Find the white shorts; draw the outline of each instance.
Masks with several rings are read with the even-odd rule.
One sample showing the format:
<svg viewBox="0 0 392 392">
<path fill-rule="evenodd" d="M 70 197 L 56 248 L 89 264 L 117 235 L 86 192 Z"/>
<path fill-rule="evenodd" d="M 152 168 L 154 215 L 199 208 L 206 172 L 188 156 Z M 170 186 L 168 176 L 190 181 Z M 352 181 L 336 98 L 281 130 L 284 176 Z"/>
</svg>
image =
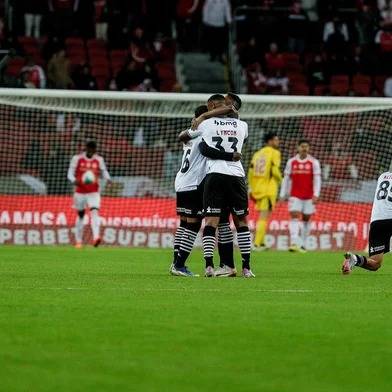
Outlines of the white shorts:
<svg viewBox="0 0 392 392">
<path fill-rule="evenodd" d="M 300 212 L 304 214 L 305 215 L 312 215 L 315 211 L 315 207 L 313 202 L 312 199 L 304 200 L 294 197 L 290 197 L 289 200 L 288 204 L 288 208 L 289 212 Z"/>
<path fill-rule="evenodd" d="M 79 211 L 86 209 L 87 207 L 91 209 L 93 208 L 98 209 L 100 208 L 100 204 L 101 198 L 99 193 L 97 192 L 93 192 L 95 193 L 88 193 L 84 194 L 80 193 L 74 193 L 74 198 L 73 196 L 74 202 L 74 208 Z"/>
</svg>

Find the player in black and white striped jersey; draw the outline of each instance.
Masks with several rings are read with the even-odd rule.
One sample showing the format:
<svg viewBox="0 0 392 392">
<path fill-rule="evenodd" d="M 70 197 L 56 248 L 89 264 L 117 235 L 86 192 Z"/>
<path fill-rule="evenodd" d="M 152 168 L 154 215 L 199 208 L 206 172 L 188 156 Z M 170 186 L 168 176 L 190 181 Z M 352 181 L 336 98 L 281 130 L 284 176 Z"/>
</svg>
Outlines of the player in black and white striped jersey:
<svg viewBox="0 0 392 392">
<path fill-rule="evenodd" d="M 392 235 L 392 172 L 383 172 L 378 179 L 373 204 L 370 223 L 369 238 L 369 257 L 357 254 L 347 252 L 342 266 L 342 274 L 350 274 L 354 267 L 358 267 L 372 271 L 377 271 L 382 265 L 384 254 L 390 252 L 390 243 Z"/>
<path fill-rule="evenodd" d="M 242 268 L 243 276 L 247 278 L 255 277 L 250 268 L 250 261 L 251 239 L 246 217 L 248 213 L 248 195 L 244 170 L 240 162 L 229 162 L 218 159 L 214 160 L 208 159 L 204 193 L 204 211 L 206 218 L 206 225 L 203 232 L 203 248 L 206 267 L 213 266 L 213 253 L 215 245 L 215 234 L 219 221 L 219 217 L 225 209 L 229 208 L 232 213 L 238 218 L 237 238 L 242 258 Z M 207 120 L 199 125 L 198 130 L 202 132 L 203 142 L 199 144 L 201 149 L 211 147 L 224 152 L 241 152 L 244 143 L 248 136 L 248 127 L 246 122 L 233 118 L 214 117 Z M 208 101 L 209 109 L 218 108 L 225 104 L 223 95 L 215 94 Z"/>
<path fill-rule="evenodd" d="M 199 144 L 201 140 L 201 135 L 194 131 L 188 131 L 193 135 L 189 135 L 187 143 L 184 144 L 184 150 L 181 168 L 177 174 L 175 182 L 175 186 L 177 197 L 177 213 L 181 218 L 181 224 L 176 233 L 175 240 L 175 251 L 174 260 L 170 270 L 172 275 L 181 276 L 193 276 L 195 275 L 184 265 L 192 249 L 201 225 L 203 205 L 203 181 L 206 174 L 206 155 L 211 159 L 220 159 L 230 161 L 240 160 L 241 154 L 223 152 L 210 147 L 205 150 L 205 155 L 202 155 L 199 150 Z M 199 117 L 202 112 L 207 111 L 206 105 L 196 108 L 195 116 Z"/>
</svg>

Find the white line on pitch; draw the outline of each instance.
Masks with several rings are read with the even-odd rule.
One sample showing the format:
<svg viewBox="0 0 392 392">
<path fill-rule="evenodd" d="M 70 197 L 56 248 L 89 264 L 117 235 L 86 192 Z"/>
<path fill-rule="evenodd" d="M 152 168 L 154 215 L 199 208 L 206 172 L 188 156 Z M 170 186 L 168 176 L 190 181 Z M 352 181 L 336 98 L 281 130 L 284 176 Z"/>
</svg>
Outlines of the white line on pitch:
<svg viewBox="0 0 392 392">
<path fill-rule="evenodd" d="M 144 288 L 138 289 L 127 287 L 5 287 L 1 288 L 0 286 L 0 290 L 51 290 L 55 291 L 70 290 L 76 291 L 97 290 L 109 290 L 116 291 L 121 290 L 125 291 L 142 292 L 226 292 L 231 290 L 209 288 L 201 289 L 188 288 L 184 287 L 180 288 Z M 308 289 L 245 289 L 247 288 L 239 290 L 242 291 L 280 293 L 310 293 L 315 290 Z"/>
</svg>

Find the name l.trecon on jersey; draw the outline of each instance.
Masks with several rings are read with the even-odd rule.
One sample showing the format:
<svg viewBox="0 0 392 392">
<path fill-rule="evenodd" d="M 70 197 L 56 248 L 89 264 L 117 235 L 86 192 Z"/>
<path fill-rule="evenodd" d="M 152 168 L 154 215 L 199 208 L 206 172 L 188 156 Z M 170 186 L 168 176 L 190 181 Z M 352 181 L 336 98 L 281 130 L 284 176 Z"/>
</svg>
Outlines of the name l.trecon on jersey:
<svg viewBox="0 0 392 392">
<path fill-rule="evenodd" d="M 319 197 L 321 188 L 321 170 L 319 161 L 310 155 L 309 155 L 304 159 L 302 159 L 297 155 L 288 160 L 284 173 L 284 178 L 281 189 L 281 196 L 287 196 L 295 197 L 302 200 L 308 200 L 313 198 L 314 196 Z"/>
<path fill-rule="evenodd" d="M 372 210 L 371 218 L 371 222 L 381 220 L 392 219 L 392 172 L 385 172 L 379 176 L 375 193 Z"/>
<path fill-rule="evenodd" d="M 75 191 L 77 193 L 83 193 L 81 194 L 99 192 L 99 178 L 101 177 L 107 180 L 110 180 L 110 175 L 107 170 L 103 157 L 95 153 L 91 158 L 88 158 L 86 154 L 82 153 L 83 154 L 76 155 L 72 157 L 68 173 L 68 180 L 72 183 L 76 181 L 77 185 Z M 94 174 L 93 178 L 94 178 L 93 182 L 87 184 L 83 183 L 83 175 L 90 170 Z"/>
<path fill-rule="evenodd" d="M 191 191 L 197 189 L 197 188 L 203 180 L 206 174 L 206 167 L 207 159 L 199 152 L 199 144 L 201 140 L 201 136 L 192 139 L 183 146 L 183 154 L 181 167 L 176 176 L 175 181 L 175 192 Z"/>
<path fill-rule="evenodd" d="M 201 123 L 197 130 L 202 131 L 202 137 L 206 144 L 221 151 L 231 152 L 237 152 L 241 153 L 244 143 L 248 136 L 248 124 L 242 120 L 231 118 L 211 118 Z M 245 173 L 241 162 L 207 159 L 207 173 L 218 173 L 240 177 L 244 177 Z"/>
</svg>

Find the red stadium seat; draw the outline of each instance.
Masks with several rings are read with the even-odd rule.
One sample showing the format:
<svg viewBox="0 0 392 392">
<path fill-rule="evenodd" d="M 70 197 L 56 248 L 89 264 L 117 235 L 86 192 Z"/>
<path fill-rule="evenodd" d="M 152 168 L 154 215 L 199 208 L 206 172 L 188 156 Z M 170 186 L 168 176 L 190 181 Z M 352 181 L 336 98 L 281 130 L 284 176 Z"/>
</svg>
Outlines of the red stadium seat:
<svg viewBox="0 0 392 392">
<path fill-rule="evenodd" d="M 380 36 L 380 47 L 382 52 L 392 52 L 392 32 L 383 31 Z"/>
<path fill-rule="evenodd" d="M 35 38 L 26 36 L 22 36 L 17 38 L 18 43 L 22 46 L 31 45 L 38 46 L 38 40 Z"/>
<path fill-rule="evenodd" d="M 98 90 L 103 90 L 107 89 L 108 79 L 107 77 L 103 76 L 95 76 L 96 79 Z"/>
<path fill-rule="evenodd" d="M 107 52 L 106 48 L 90 48 L 89 47 L 88 52 L 90 58 L 95 57 L 106 57 L 108 56 L 108 52 Z"/>
<path fill-rule="evenodd" d="M 88 39 L 86 45 L 88 49 L 98 48 L 101 48 L 106 50 L 106 43 L 104 40 L 96 39 Z"/>
<path fill-rule="evenodd" d="M 305 95 L 303 96 L 309 95 L 309 87 L 304 83 L 294 83 L 296 84 L 292 84 L 290 88 L 290 94 L 293 95 Z"/>
<path fill-rule="evenodd" d="M 111 64 L 111 68 L 114 75 L 116 75 L 123 67 L 125 63 L 124 61 L 112 61 Z"/>
<path fill-rule="evenodd" d="M 361 83 L 365 84 L 366 83 L 370 85 L 371 83 L 371 77 L 366 75 L 360 74 L 356 74 L 358 75 L 354 75 L 353 80 L 353 84 L 357 83 Z"/>
<path fill-rule="evenodd" d="M 34 44 L 33 45 L 29 44 L 27 44 L 23 46 L 23 50 L 26 55 L 33 56 L 39 54 L 40 54 L 40 50 L 38 46 Z"/>
<path fill-rule="evenodd" d="M 6 74 L 10 76 L 18 76 L 21 70 L 25 64 L 25 59 L 20 57 L 16 57 L 16 58 L 11 59 L 8 64 L 6 70 Z"/>
<path fill-rule="evenodd" d="M 65 41 L 66 48 L 67 47 L 84 47 L 84 42 L 81 38 L 75 37 L 68 37 Z"/>
<path fill-rule="evenodd" d="M 92 69 L 91 74 L 95 77 L 101 77 L 108 78 L 110 75 L 110 71 L 108 67 L 100 66 L 92 66 Z"/>
<path fill-rule="evenodd" d="M 164 80 L 176 80 L 176 75 L 174 65 L 171 63 L 158 63 L 156 66 L 157 71 L 159 79 Z"/>
<path fill-rule="evenodd" d="M 67 56 L 72 57 L 78 56 L 81 57 L 86 57 L 86 52 L 84 48 L 85 47 L 70 47 L 66 49 Z"/>
<path fill-rule="evenodd" d="M 337 84 L 346 85 L 348 89 L 349 83 L 349 79 L 348 75 L 335 75 L 331 77 L 331 84 Z"/>
<path fill-rule="evenodd" d="M 337 96 L 346 96 L 348 92 L 348 85 L 347 85 L 344 83 L 331 83 L 330 87 L 332 95 Z"/>
<path fill-rule="evenodd" d="M 375 85 L 378 91 L 382 93 L 383 95 L 385 81 L 387 78 L 387 76 L 385 75 L 379 75 L 375 77 Z"/>
<path fill-rule="evenodd" d="M 107 58 L 105 57 L 90 57 L 90 65 L 93 67 L 104 67 L 109 68 L 109 62 Z"/>
<path fill-rule="evenodd" d="M 128 54 L 129 54 L 127 50 L 112 50 L 110 53 L 110 57 L 111 61 L 116 60 L 122 60 L 124 63 L 127 58 Z"/>
<path fill-rule="evenodd" d="M 354 82 L 352 87 L 355 93 L 360 96 L 368 96 L 370 92 L 370 90 L 371 84 L 368 82 Z"/>
</svg>

